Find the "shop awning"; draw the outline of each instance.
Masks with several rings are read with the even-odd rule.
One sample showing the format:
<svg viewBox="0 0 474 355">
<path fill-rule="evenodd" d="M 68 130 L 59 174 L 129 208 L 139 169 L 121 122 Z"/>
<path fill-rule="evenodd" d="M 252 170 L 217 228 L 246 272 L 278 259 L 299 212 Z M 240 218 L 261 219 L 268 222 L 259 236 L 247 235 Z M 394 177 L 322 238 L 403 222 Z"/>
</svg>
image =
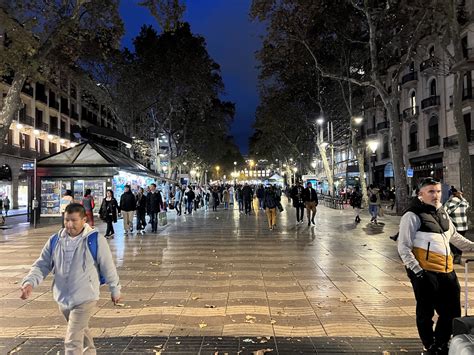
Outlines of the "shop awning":
<svg viewBox="0 0 474 355">
<path fill-rule="evenodd" d="M 86 168 L 91 169 L 98 168 L 108 170 L 112 168 L 129 172 L 136 174 L 159 178 L 162 179 L 152 171 L 122 152 L 117 150 L 113 150 L 101 144 L 89 142 L 84 142 L 72 148 L 60 152 L 40 160 L 36 163 L 38 168 Z"/>
</svg>

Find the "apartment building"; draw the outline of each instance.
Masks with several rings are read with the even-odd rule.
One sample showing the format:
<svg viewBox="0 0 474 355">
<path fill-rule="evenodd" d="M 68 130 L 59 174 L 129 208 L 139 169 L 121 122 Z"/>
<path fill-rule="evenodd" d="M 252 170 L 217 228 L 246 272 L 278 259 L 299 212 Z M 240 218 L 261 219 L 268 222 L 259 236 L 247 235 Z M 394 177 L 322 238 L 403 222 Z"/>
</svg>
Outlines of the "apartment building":
<svg viewBox="0 0 474 355">
<path fill-rule="evenodd" d="M 122 133 L 123 129 L 110 110 L 84 91 L 72 80 L 66 75 L 60 74 L 57 79 L 46 83 L 36 82 L 26 82 L 23 87 L 21 95 L 21 107 L 10 127 L 8 134 L 5 138 L 5 148 L 0 157 L 0 180 L 0 195 L 8 195 L 12 201 L 13 207 L 25 206 L 29 200 L 26 174 L 25 170 L 31 169 L 33 161 L 75 146 L 79 142 L 85 138 L 93 136 L 95 140 L 109 139 L 128 143 L 132 141 Z M 12 81 L 12 77 L 4 77 L 0 82 L 0 108 Z"/>
<path fill-rule="evenodd" d="M 417 58 L 409 64 L 401 75 L 398 90 L 400 90 L 399 117 L 402 127 L 403 155 L 405 165 L 412 174 L 408 174 L 409 182 L 412 188 L 420 178 L 431 176 L 441 180 L 449 185 L 460 186 L 460 173 L 473 174 L 463 170 L 459 163 L 459 148 L 452 110 L 453 77 L 447 69 L 447 58 L 445 50 L 435 38 L 426 38 L 417 52 Z M 379 147 L 375 154 L 375 166 L 370 175 L 370 181 L 387 186 L 393 186 L 393 169 L 390 157 L 389 134 L 390 127 L 385 110 L 379 99 L 374 98 L 373 104 L 365 109 L 365 123 L 367 138 L 379 141 Z M 472 70 L 468 70 L 464 78 L 464 85 L 462 101 L 462 109 L 470 150 L 471 160 L 474 164 L 474 134 L 473 115 L 474 103 Z M 474 22 L 468 22 L 462 32 L 462 39 L 464 58 L 462 65 L 466 68 L 474 68 L 471 64 L 474 59 Z M 386 78 L 390 77 L 392 68 L 388 68 Z M 469 12 L 472 16 L 472 7 Z"/>
</svg>

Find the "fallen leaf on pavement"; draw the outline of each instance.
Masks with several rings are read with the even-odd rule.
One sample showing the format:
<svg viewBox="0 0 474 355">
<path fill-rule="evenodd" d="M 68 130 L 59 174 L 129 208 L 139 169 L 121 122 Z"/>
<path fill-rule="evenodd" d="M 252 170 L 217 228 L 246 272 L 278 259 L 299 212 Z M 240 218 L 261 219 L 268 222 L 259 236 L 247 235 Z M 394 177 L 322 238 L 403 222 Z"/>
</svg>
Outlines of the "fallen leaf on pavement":
<svg viewBox="0 0 474 355">
<path fill-rule="evenodd" d="M 179 304 L 175 307 L 184 307 L 184 305 L 183 304 Z"/>
<path fill-rule="evenodd" d="M 114 305 L 118 307 L 125 307 L 125 304 L 121 303 L 115 303 Z"/>
<path fill-rule="evenodd" d="M 255 323 L 256 319 L 256 317 L 248 315 L 247 314 L 245 322 L 248 323 L 253 323 L 251 324 Z"/>
<path fill-rule="evenodd" d="M 252 352 L 253 355 L 262 355 L 266 353 L 274 351 L 272 350 L 274 349 L 266 348 L 268 349 L 263 349 L 257 350 Z"/>
<path fill-rule="evenodd" d="M 196 300 L 200 298 L 201 297 L 192 297 L 192 300 Z"/>
<path fill-rule="evenodd" d="M 271 324 L 275 324 L 276 322 L 277 321 L 272 319 L 270 322 Z"/>
<path fill-rule="evenodd" d="M 248 338 L 241 340 L 246 343 L 255 343 L 252 339 Z"/>
<path fill-rule="evenodd" d="M 215 305 L 211 305 L 207 304 L 206 303 L 205 308 L 216 308 L 216 306 Z"/>
<path fill-rule="evenodd" d="M 201 329 L 207 327 L 207 324 L 205 323 L 200 323 L 199 326 Z"/>
<path fill-rule="evenodd" d="M 344 297 L 340 297 L 339 301 L 342 302 L 346 303 L 351 302 L 351 299 Z"/>
<path fill-rule="evenodd" d="M 156 262 L 150 262 L 150 265 L 157 266 L 161 265 L 160 264 L 159 262 L 154 263 Z"/>
</svg>

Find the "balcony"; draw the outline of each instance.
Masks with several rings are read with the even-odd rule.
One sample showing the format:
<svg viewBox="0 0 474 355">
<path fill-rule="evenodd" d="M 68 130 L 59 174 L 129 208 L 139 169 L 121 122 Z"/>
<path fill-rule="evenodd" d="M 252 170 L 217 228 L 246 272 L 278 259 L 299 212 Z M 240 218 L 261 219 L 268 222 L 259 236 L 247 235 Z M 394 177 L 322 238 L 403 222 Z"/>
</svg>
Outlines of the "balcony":
<svg viewBox="0 0 474 355">
<path fill-rule="evenodd" d="M 55 109 L 57 111 L 59 111 L 59 102 L 51 100 L 50 99 L 49 106 L 49 107 Z"/>
<path fill-rule="evenodd" d="M 453 136 L 443 138 L 443 148 L 451 148 L 455 147 L 459 144 L 458 140 L 457 135 L 453 135 Z"/>
<path fill-rule="evenodd" d="M 368 128 L 367 131 L 367 136 L 376 135 L 377 133 L 377 129 L 375 128 Z"/>
<path fill-rule="evenodd" d="M 410 83 L 415 84 L 418 79 L 418 76 L 416 71 L 413 71 L 403 76 L 401 80 L 401 84 L 404 85 L 408 83 Z"/>
<path fill-rule="evenodd" d="M 402 115 L 403 119 L 407 121 L 410 121 L 414 119 L 417 119 L 419 115 L 419 107 L 417 106 L 413 106 L 415 107 L 406 108 L 408 109 L 403 110 Z"/>
<path fill-rule="evenodd" d="M 389 129 L 390 125 L 388 121 L 383 121 L 385 122 L 381 122 L 377 124 L 377 130 L 380 131 Z"/>
<path fill-rule="evenodd" d="M 45 154 L 42 155 L 33 150 L 25 149 L 20 148 L 19 146 L 9 145 L 4 145 L 3 148 L 2 153 L 5 154 L 28 159 L 33 159 L 43 157 L 47 155 Z"/>
<path fill-rule="evenodd" d="M 440 104 L 440 96 L 436 95 L 437 96 L 431 96 L 421 101 L 421 109 L 424 110 L 435 107 L 438 107 Z"/>
<path fill-rule="evenodd" d="M 71 133 L 67 132 L 63 130 L 59 130 L 59 134 L 60 138 L 61 138 L 69 140 L 73 140 L 72 139 Z"/>
<path fill-rule="evenodd" d="M 420 66 L 420 72 L 423 72 L 429 69 L 433 69 L 434 70 L 438 69 L 439 65 L 439 60 L 435 58 L 429 58 L 421 63 Z"/>
<path fill-rule="evenodd" d="M 410 142 L 410 144 L 408 146 L 408 152 L 411 152 L 418 151 L 419 147 L 419 143 L 417 142 Z"/>
<path fill-rule="evenodd" d="M 19 112 L 18 119 L 19 123 L 28 125 L 29 126 L 33 127 L 34 125 L 34 121 L 33 117 L 26 115 L 26 113 L 24 110 L 20 110 Z"/>
<path fill-rule="evenodd" d="M 426 146 L 427 148 L 437 146 L 441 145 L 440 144 L 440 137 L 438 136 L 434 136 L 436 137 L 431 137 L 426 140 Z"/>
<path fill-rule="evenodd" d="M 51 127 L 49 129 L 49 134 L 54 135 L 59 137 L 61 133 L 59 132 L 61 132 L 60 129 Z"/>
<path fill-rule="evenodd" d="M 49 132 L 49 128 L 48 124 L 47 124 L 43 122 L 37 122 L 39 123 L 35 123 L 35 129 L 37 129 L 45 132 Z"/>
</svg>

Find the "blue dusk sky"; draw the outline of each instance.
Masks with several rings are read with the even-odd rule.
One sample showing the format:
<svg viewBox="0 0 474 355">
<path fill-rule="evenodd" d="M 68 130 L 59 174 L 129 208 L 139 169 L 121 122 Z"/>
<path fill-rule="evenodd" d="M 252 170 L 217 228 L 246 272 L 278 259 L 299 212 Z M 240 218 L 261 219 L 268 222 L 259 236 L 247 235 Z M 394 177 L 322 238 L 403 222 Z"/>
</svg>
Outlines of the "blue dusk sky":
<svg viewBox="0 0 474 355">
<path fill-rule="evenodd" d="M 252 132 L 252 126 L 258 101 L 257 82 L 258 71 L 256 65 L 255 53 L 261 46 L 260 36 L 264 30 L 260 24 L 251 22 L 248 16 L 251 0 L 187 0 L 186 5 L 186 12 L 183 19 L 190 23 L 193 33 L 203 36 L 206 40 L 208 51 L 213 59 L 221 66 L 221 71 L 225 86 L 225 95 L 221 98 L 236 103 L 236 113 L 231 132 L 243 155 L 248 153 L 248 139 Z M 152 25 L 156 28 L 156 22 L 146 8 L 138 6 L 139 0 L 123 0 L 121 4 L 121 13 L 125 26 L 126 32 L 122 42 L 124 47 L 133 48 L 132 40 L 139 32 L 143 24 Z"/>
</svg>

